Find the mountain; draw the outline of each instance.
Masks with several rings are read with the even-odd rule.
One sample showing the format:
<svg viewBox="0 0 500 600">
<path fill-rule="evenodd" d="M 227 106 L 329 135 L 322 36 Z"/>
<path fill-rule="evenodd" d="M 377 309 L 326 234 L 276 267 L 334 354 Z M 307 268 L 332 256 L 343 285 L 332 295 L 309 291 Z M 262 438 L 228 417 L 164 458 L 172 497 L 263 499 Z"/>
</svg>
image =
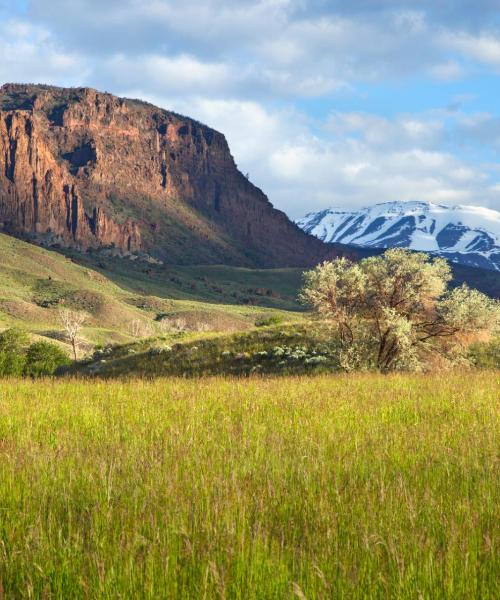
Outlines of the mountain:
<svg viewBox="0 0 500 600">
<path fill-rule="evenodd" d="M 120 98 L 88 88 L 65 89 L 42 85 L 7 84 L 0 88 L 0 231 L 20 236 L 47 246 L 64 247 L 83 251 L 105 248 L 122 255 L 145 255 L 172 264 L 223 264 L 256 267 L 310 266 L 327 256 L 335 256 L 335 251 L 301 230 L 281 212 L 273 208 L 267 197 L 238 170 L 224 136 L 194 120 L 140 101 Z"/>
<path fill-rule="evenodd" d="M 378 248 L 401 247 L 428 252 L 444 257 L 452 262 L 467 266 L 500 271 L 500 212 L 477 206 L 447 206 L 426 202 L 388 202 L 352 211 L 333 209 L 310 213 L 296 222 L 306 232 L 314 235 L 324 242 L 338 243 L 367 248 Z"/>
</svg>

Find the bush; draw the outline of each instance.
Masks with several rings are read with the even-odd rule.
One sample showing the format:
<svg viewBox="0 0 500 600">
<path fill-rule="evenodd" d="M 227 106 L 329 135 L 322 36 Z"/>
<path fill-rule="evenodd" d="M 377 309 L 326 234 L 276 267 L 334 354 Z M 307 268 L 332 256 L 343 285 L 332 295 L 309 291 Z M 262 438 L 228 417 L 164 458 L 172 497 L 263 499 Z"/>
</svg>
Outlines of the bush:
<svg viewBox="0 0 500 600">
<path fill-rule="evenodd" d="M 0 333 L 0 352 L 11 353 L 23 353 L 29 344 L 29 337 L 27 333 L 21 329 L 15 327 L 7 329 Z"/>
<path fill-rule="evenodd" d="M 284 320 L 284 318 L 280 315 L 270 315 L 272 316 L 261 318 L 257 320 L 256 319 L 255 325 L 258 327 L 263 327 L 268 326 L 277 325 L 281 324 Z"/>
<path fill-rule="evenodd" d="M 58 368 L 69 365 L 71 361 L 65 352 L 55 345 L 49 342 L 39 341 L 31 345 L 28 349 L 26 356 L 26 361 L 24 369 L 24 374 L 33 377 L 49 376 L 53 375 Z"/>
<path fill-rule="evenodd" d="M 10 328 L 0 333 L 0 376 L 19 376 L 24 373 L 26 348 L 29 343 L 29 338 L 26 332 L 17 328 Z"/>
<path fill-rule="evenodd" d="M 20 376 L 23 374 L 25 366 L 26 358 L 24 354 L 10 351 L 0 351 L 0 376 Z"/>
<path fill-rule="evenodd" d="M 450 266 L 443 259 L 399 249 L 390 249 L 381 256 L 366 258 L 355 264 L 344 258 L 321 264 L 305 274 L 305 283 L 300 298 L 314 309 L 324 320 L 325 325 L 334 324 L 341 347 L 341 364 L 345 370 L 376 369 L 384 372 L 398 370 L 418 370 L 430 367 L 436 359 L 446 360 L 449 365 L 460 364 L 463 359 L 462 341 L 465 335 L 479 337 L 495 331 L 500 323 L 500 303 L 475 290 L 463 286 L 449 291 L 448 284 L 452 277 Z"/>
<path fill-rule="evenodd" d="M 475 367 L 484 368 L 500 369 L 500 338 L 498 338 L 486 343 L 476 343 L 471 346 L 469 354 L 469 358 Z"/>
</svg>

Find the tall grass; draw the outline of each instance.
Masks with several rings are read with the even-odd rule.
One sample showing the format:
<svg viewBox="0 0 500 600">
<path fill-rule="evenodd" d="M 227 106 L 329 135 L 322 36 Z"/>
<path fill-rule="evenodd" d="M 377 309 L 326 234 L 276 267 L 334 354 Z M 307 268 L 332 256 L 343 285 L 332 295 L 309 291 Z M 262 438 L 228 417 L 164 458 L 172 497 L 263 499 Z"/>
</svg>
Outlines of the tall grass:
<svg viewBox="0 0 500 600">
<path fill-rule="evenodd" d="M 499 597 L 498 520 L 498 400 L 500 389 L 498 373 L 477 372 L 442 376 L 359 376 L 234 380 L 158 380 L 154 382 L 6 381 L 0 384 L 0 598 L 225 598 L 230 599 L 335 598 L 462 599 Z"/>
</svg>

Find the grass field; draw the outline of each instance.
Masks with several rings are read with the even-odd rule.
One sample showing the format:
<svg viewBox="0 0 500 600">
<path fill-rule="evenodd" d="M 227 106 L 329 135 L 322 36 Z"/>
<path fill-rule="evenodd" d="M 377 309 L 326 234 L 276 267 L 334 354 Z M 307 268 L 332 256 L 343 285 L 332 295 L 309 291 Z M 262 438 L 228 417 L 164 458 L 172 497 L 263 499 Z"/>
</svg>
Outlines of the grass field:
<svg viewBox="0 0 500 600">
<path fill-rule="evenodd" d="M 350 598 L 446 599 L 498 598 L 500 563 L 498 549 L 500 494 L 498 484 L 499 414 L 500 379 L 497 371 L 431 376 L 353 376 L 235 380 L 223 379 L 112 382 L 86 381 L 3 381 L 0 388 L 0 598 L 140 598 L 313 599 Z"/>
</svg>

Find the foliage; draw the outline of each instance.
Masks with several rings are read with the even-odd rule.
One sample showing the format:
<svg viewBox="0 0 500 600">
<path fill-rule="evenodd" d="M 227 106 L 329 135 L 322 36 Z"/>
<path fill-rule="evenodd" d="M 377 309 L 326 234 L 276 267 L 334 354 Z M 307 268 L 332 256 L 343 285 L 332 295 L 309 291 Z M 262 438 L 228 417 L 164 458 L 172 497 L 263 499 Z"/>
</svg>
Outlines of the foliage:
<svg viewBox="0 0 500 600">
<path fill-rule="evenodd" d="M 29 336 L 25 330 L 13 327 L 14 328 L 9 328 L 0 333 L 0 352 L 15 353 L 22 353 L 29 344 Z"/>
<path fill-rule="evenodd" d="M 9 328 L 0 333 L 0 376 L 18 376 L 23 374 L 25 363 L 25 357 L 26 349 L 29 343 L 29 337 L 24 330 L 17 328 Z"/>
<path fill-rule="evenodd" d="M 499 416 L 496 403 L 500 393 L 498 373 L 471 372 L 443 377 L 436 375 L 362 375 L 236 380 L 232 379 L 100 381 L 76 380 L 3 382 L 0 398 L 0 475 L 1 587 L 4 598 L 144 598 L 253 600 L 301 598 L 316 599 L 385 600 L 498 598 L 498 508 L 500 501 L 497 471 Z"/>
<path fill-rule="evenodd" d="M 285 375 L 329 372 L 340 369 L 338 342 L 332 338 L 331 332 L 317 326 L 314 321 L 303 324 L 278 327 L 259 328 L 250 332 L 230 335 L 207 334 L 203 337 L 181 343 L 176 338 L 166 337 L 139 341 L 133 344 L 97 348 L 91 360 L 73 366 L 68 372 L 109 377 L 119 377 L 132 374 L 150 377 L 173 375 L 188 377 L 230 374 L 240 376 L 248 376 L 256 373 Z"/>
<path fill-rule="evenodd" d="M 368 369 L 372 366 L 383 371 L 423 368 L 427 363 L 431 354 L 436 353 L 451 360 L 457 356 L 458 341 L 461 334 L 493 331 L 500 321 L 500 305 L 483 294 L 463 286 L 448 292 L 451 271 L 449 265 L 441 258 L 430 259 L 426 254 L 392 248 L 380 256 L 368 258 L 354 264 L 344 258 L 324 263 L 305 274 L 305 282 L 300 299 L 314 308 L 320 316 L 336 325 L 341 345 L 341 362 L 347 370 L 364 364 Z"/>
<path fill-rule="evenodd" d="M 283 323 L 284 319 L 282 315 L 276 314 L 275 315 L 271 315 L 267 317 L 263 317 L 256 320 L 255 324 L 257 327 L 261 327 L 277 325 Z"/>
<path fill-rule="evenodd" d="M 69 361 L 66 353 L 53 343 L 42 341 L 35 342 L 29 345 L 30 340 L 28 335 L 23 329 L 11 328 L 0 333 L 0 376 L 20 376 L 24 375 L 35 377 L 53 375 L 58 368 L 67 365 Z"/>
<path fill-rule="evenodd" d="M 23 374 L 25 366 L 26 359 L 25 354 L 9 351 L 0 351 L 0 376 L 19 376 Z"/>
<path fill-rule="evenodd" d="M 479 342 L 472 344 L 469 350 L 469 357 L 473 365 L 480 368 L 495 369 L 500 369 L 500 337 L 497 337 L 487 342 Z"/>
<path fill-rule="evenodd" d="M 51 376 L 61 367 L 68 365 L 70 361 L 66 353 L 56 345 L 49 342 L 41 341 L 32 344 L 28 349 L 26 356 L 26 362 L 24 370 L 24 374 L 32 377 Z"/>
</svg>

